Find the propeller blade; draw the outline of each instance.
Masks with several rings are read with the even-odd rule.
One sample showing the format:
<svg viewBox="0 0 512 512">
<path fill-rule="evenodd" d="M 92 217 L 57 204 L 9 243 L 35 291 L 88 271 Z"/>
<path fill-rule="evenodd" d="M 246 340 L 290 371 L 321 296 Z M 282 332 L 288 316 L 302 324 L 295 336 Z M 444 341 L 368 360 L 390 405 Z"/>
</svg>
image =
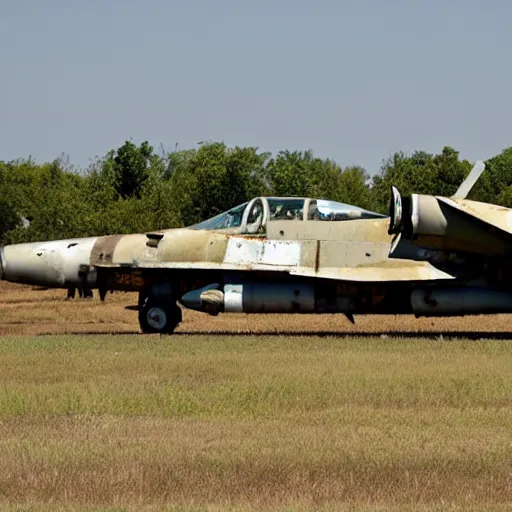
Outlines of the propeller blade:
<svg viewBox="0 0 512 512">
<path fill-rule="evenodd" d="M 485 164 L 481 161 L 477 161 L 467 177 L 459 187 L 457 191 L 451 198 L 454 199 L 465 199 L 485 168 Z"/>
</svg>

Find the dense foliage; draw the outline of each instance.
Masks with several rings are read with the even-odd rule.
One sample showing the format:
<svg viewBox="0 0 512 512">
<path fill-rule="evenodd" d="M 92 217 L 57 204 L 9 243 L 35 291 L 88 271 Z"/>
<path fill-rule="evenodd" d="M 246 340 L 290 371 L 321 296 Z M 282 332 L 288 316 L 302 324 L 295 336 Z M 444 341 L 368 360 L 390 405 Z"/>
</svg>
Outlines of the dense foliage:
<svg viewBox="0 0 512 512">
<path fill-rule="evenodd" d="M 386 213 L 391 183 L 406 194 L 412 192 L 445 195 L 453 194 L 473 165 L 470 161 L 460 160 L 456 150 L 446 146 L 439 155 L 418 151 L 410 155 L 399 152 L 383 162 L 378 173 L 371 177 L 363 167 L 354 166 L 343 168 L 332 160 L 315 157 L 311 151 L 281 151 L 275 155 L 260 152 L 254 147 L 229 147 L 219 142 L 202 144 L 199 148 L 169 152 L 157 151 L 147 142 L 137 145 L 129 141 L 98 159 L 87 169 L 75 169 L 62 158 L 50 163 L 37 164 L 30 158 L 0 163 L 0 244 L 104 234 L 138 232 L 189 225 L 198 222 L 258 195 L 305 196 L 331 199 Z M 470 198 L 512 207 L 512 146 L 486 162 L 486 171 L 472 191 Z"/>
</svg>

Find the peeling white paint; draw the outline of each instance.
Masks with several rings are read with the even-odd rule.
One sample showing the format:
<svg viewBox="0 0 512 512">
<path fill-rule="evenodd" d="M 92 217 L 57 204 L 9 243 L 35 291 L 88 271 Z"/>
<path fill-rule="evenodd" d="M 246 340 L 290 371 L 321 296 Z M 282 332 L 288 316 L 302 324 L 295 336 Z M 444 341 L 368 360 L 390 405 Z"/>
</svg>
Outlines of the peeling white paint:
<svg viewBox="0 0 512 512">
<path fill-rule="evenodd" d="M 243 264 L 255 264 L 285 266 L 297 266 L 300 262 L 301 246 L 300 242 L 286 241 L 267 240 L 237 238 L 234 237 L 229 239 L 224 258 L 224 263 Z"/>
<path fill-rule="evenodd" d="M 271 265 L 285 265 L 296 266 L 300 263 L 301 251 L 301 245 L 299 242 L 283 241 L 265 241 L 263 247 L 263 252 L 260 263 Z"/>
</svg>

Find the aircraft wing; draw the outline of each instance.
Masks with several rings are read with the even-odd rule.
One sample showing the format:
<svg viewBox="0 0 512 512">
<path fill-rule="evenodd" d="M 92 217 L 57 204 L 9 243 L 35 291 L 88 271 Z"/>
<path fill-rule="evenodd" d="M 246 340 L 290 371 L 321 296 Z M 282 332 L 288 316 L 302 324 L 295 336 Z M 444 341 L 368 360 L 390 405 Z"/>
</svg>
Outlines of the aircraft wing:
<svg viewBox="0 0 512 512">
<path fill-rule="evenodd" d="M 303 267 L 291 270 L 289 274 L 301 276 L 356 282 L 389 282 L 408 281 L 412 282 L 448 279 L 454 279 L 454 276 L 437 268 L 426 261 L 398 260 L 390 259 L 370 264 L 364 264 L 353 267 L 332 267 L 322 268 L 315 272 L 312 268 Z"/>
<path fill-rule="evenodd" d="M 227 271 L 232 272 L 237 271 L 280 272 L 292 275 L 315 278 L 349 281 L 377 282 L 392 281 L 414 281 L 448 279 L 454 279 L 454 276 L 442 271 L 425 261 L 399 261 L 387 260 L 379 263 L 354 267 L 331 267 L 316 269 L 309 267 L 285 265 L 275 265 L 252 263 L 239 264 L 200 262 L 142 262 L 138 264 L 109 266 L 103 268 L 111 268 L 115 267 L 154 270 L 186 270 L 209 271 Z"/>
</svg>

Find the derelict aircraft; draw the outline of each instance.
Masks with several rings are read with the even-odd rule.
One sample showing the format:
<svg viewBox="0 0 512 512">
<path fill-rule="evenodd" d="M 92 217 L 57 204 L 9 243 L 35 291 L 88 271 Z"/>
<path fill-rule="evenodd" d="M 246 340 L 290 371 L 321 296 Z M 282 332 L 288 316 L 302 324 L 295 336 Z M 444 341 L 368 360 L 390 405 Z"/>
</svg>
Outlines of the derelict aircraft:
<svg viewBox="0 0 512 512">
<path fill-rule="evenodd" d="M 224 312 L 262 313 L 343 313 L 353 322 L 353 314 L 413 314 L 417 316 L 445 316 L 512 312 L 511 268 L 508 257 L 512 247 L 512 210 L 489 204 L 465 200 L 466 196 L 484 169 L 483 162 L 478 162 L 452 198 L 415 194 L 405 198 L 392 186 L 389 217 L 357 207 L 321 199 L 290 197 L 258 197 L 193 226 L 139 234 L 116 235 L 10 245 L 0 249 L 0 275 L 6 281 L 56 288 L 83 287 L 99 290 L 102 301 L 109 290 L 139 291 L 139 321 L 142 332 L 171 334 L 182 319 L 181 306 L 215 315 Z"/>
</svg>

